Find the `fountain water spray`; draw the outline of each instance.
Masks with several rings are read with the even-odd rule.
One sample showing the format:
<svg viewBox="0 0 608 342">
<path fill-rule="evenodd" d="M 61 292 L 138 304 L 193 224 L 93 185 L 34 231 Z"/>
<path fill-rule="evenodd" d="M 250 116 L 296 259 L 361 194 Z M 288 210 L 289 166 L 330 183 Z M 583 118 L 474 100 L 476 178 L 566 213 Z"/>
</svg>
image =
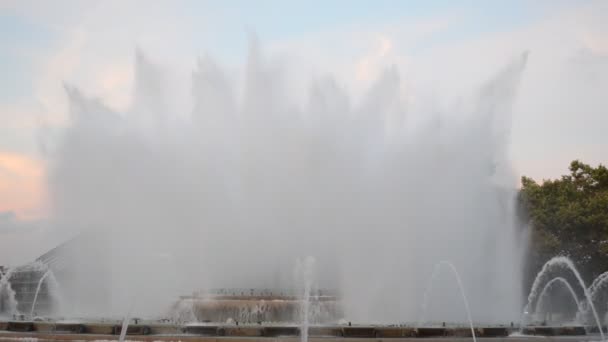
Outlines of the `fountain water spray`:
<svg viewBox="0 0 608 342">
<path fill-rule="evenodd" d="M 558 266 L 564 267 L 572 272 L 576 278 L 580 286 L 583 290 L 588 304 L 592 311 L 601 336 L 601 340 L 604 341 L 604 335 L 599 317 L 592 301 L 590 293 L 577 269 L 570 258 L 563 256 L 557 256 L 546 262 L 535 278 L 528 297 L 528 301 L 525 307 L 522 316 L 522 321 L 519 327 L 523 328 L 523 321 L 524 315 L 528 314 L 530 308 L 532 304 L 538 296 L 540 287 L 546 275 L 553 267 Z"/>
<path fill-rule="evenodd" d="M 298 260 L 296 271 L 298 283 L 302 284 L 303 288 L 301 311 L 302 321 L 300 332 L 301 342 L 307 342 L 310 322 L 310 305 L 311 293 L 315 270 L 315 259 L 309 255 L 302 261 Z"/>
<path fill-rule="evenodd" d="M 4 273 L 0 279 L 0 314 L 4 311 L 8 312 L 8 314 L 13 314 L 18 312 L 17 307 L 18 303 L 15 297 L 16 294 L 14 290 L 12 289 L 10 281 L 11 276 L 14 269 L 10 269 L 5 273 Z"/>
<path fill-rule="evenodd" d="M 125 313 L 134 290 L 147 299 L 136 308 L 144 316 L 165 310 L 175 297 L 196 288 L 279 288 L 288 284 L 295 258 L 312 254 L 322 267 L 317 278 L 322 287 L 339 289 L 346 317 L 354 321 L 390 322 L 416 319 L 419 300 L 418 282 L 428 271 L 427 260 L 441 260 L 445 254 L 470 266 L 460 274 L 476 297 L 469 304 L 476 314 L 498 322 L 519 314 L 522 245 L 517 236 L 514 209 L 515 190 L 504 190 L 514 179 L 508 156 L 510 111 L 526 61 L 526 54 L 515 60 L 466 100 L 445 108 L 427 107 L 425 101 L 407 103 L 418 96 L 405 95 L 399 70 L 388 66 L 359 96 L 340 86 L 343 82 L 327 74 L 309 84 L 291 84 L 290 72 L 266 57 L 254 41 L 241 75 L 227 71 L 209 57 L 201 58 L 191 76 L 192 103 L 174 99 L 164 71 L 137 51 L 131 104 L 120 112 L 68 85 L 69 121 L 49 153 L 49 191 L 53 219 L 67 237 L 89 226 L 102 237 L 73 250 L 66 260 L 66 280 L 60 278 L 63 290 L 69 288 L 80 312 L 115 314 Z M 157 277 L 159 254 L 171 255 L 173 276 Z M 493 273 L 492 282 L 474 281 Z M 403 262 L 408 273 L 393 271 Z M 460 304 L 456 296 L 445 305 Z"/>
<path fill-rule="evenodd" d="M 124 342 L 125 340 L 130 319 L 130 311 L 124 318 L 121 325 L 121 332 L 119 338 L 119 342 Z"/>
<path fill-rule="evenodd" d="M 468 300 L 462 282 L 461 278 L 454 264 L 449 261 L 439 261 L 435 266 L 426 289 L 424 293 L 423 300 L 422 311 L 421 316 L 418 322 L 418 326 L 420 326 L 424 320 L 428 303 L 429 296 L 431 292 L 434 280 L 443 266 L 447 266 L 455 278 L 466 310 L 467 318 L 469 323 L 473 341 L 476 342 L 476 336 L 471 313 Z"/>
<path fill-rule="evenodd" d="M 58 292 L 58 285 L 55 277 L 51 269 L 48 269 L 39 280 L 37 286 L 31 308 L 30 313 L 30 317 L 34 317 L 34 312 L 38 297 L 40 291 L 43 283 L 48 277 L 47 285 L 49 290 L 49 294 L 51 295 L 55 294 L 56 297 L 58 297 L 57 290 Z"/>
<path fill-rule="evenodd" d="M 587 314 L 589 310 L 590 306 L 589 307 L 589 302 L 593 302 L 598 293 L 608 282 L 608 271 L 601 274 L 594 279 L 592 283 L 588 288 L 590 299 L 585 301 L 582 303 L 581 314 Z"/>
<path fill-rule="evenodd" d="M 124 342 L 127 332 L 133 309 L 135 305 L 135 300 L 133 300 L 132 304 L 131 302 L 131 307 L 124 318 L 121 325 L 121 330 L 118 342 Z"/>
<path fill-rule="evenodd" d="M 540 293 L 537 302 L 535 306 L 534 313 L 538 312 L 539 308 L 542 308 L 542 303 L 546 295 L 548 290 L 556 283 L 560 283 L 564 285 L 569 291 L 576 304 L 577 308 L 577 317 L 581 313 L 583 309 L 582 304 L 573 288 L 570 284 L 565 278 L 561 277 L 556 277 L 548 281 Z"/>
<path fill-rule="evenodd" d="M 596 277 L 588 289 L 590 296 L 590 297 L 592 301 L 595 297 L 598 291 L 604 287 L 607 283 L 608 285 L 608 271 L 603 273 Z"/>
</svg>

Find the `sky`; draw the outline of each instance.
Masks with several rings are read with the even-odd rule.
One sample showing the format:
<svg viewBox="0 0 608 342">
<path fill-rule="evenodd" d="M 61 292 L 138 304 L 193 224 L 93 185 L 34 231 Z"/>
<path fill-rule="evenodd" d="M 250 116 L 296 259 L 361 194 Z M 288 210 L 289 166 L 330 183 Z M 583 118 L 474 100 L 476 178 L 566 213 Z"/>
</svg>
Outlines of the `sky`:
<svg viewBox="0 0 608 342">
<path fill-rule="evenodd" d="M 558 177 L 567 172 L 568 163 L 576 158 L 595 165 L 607 162 L 608 138 L 608 22 L 608 2 L 604 1 L 217 1 L 26 1 L 0 0 L 0 185 L 0 239 L 4 246 L 26 240 L 45 224 L 49 211 L 45 178 L 53 140 L 68 124 L 67 99 L 63 85 L 74 86 L 120 110 L 129 106 L 133 81 L 133 62 L 136 48 L 142 50 L 153 60 L 171 71 L 176 100 L 187 112 L 187 98 L 190 93 L 188 79 L 198 57 L 211 55 L 235 73 L 245 62 L 249 41 L 257 38 L 267 55 L 292 72 L 294 93 L 298 93 L 300 85 L 330 72 L 353 94 L 359 94 L 387 67 L 395 65 L 404 79 L 404 95 L 414 109 L 430 105 L 448 108 L 517 56 L 529 51 L 529 60 L 512 113 L 510 154 L 516 174 L 530 176 L 538 180 Z M 8 263 L 17 263 L 36 255 L 0 252 Z M 41 252 L 49 244 L 39 240 Z"/>
</svg>

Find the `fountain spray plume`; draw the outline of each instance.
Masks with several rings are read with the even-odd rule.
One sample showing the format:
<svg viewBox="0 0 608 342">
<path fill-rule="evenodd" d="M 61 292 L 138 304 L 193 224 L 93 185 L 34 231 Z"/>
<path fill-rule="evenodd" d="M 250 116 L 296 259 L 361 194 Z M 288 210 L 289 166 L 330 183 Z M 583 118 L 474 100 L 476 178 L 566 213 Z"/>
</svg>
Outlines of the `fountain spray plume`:
<svg viewBox="0 0 608 342">
<path fill-rule="evenodd" d="M 587 315 L 590 310 L 589 302 L 594 302 L 596 297 L 600 291 L 604 288 L 607 283 L 608 285 L 608 271 L 604 272 L 596 277 L 588 288 L 589 296 L 589 301 L 586 300 L 581 303 L 581 307 L 580 311 L 581 315 Z"/>
<path fill-rule="evenodd" d="M 301 342 L 308 342 L 308 336 L 310 321 L 310 308 L 311 294 L 315 273 L 315 259 L 310 256 L 303 259 L 305 260 L 298 259 L 296 267 L 296 279 L 302 288 L 301 305 L 301 322 L 302 322 L 300 330 Z"/>
<path fill-rule="evenodd" d="M 55 305 L 61 305 L 62 302 L 61 297 L 62 297 L 59 293 L 59 286 L 52 270 L 49 268 L 43 275 L 39 280 L 36 289 L 32 303 L 30 313 L 30 317 L 34 317 L 37 300 L 43 284 L 46 280 L 47 287 L 49 294 L 55 301 Z M 59 311 L 56 307 L 55 312 Z"/>
<path fill-rule="evenodd" d="M 10 269 L 1 275 L 0 282 L 0 314 L 5 313 L 9 315 L 13 314 L 18 313 L 18 303 L 15 297 L 16 293 L 12 288 L 10 281 L 14 269 L 10 267 Z"/>
<path fill-rule="evenodd" d="M 471 310 L 495 322 L 511 319 L 520 312 L 521 251 L 514 212 L 515 178 L 508 159 L 510 110 L 525 64 L 525 55 L 509 64 L 467 101 L 444 110 L 409 112 L 402 88 L 402 76 L 395 66 L 385 69 L 360 98 L 351 96 L 331 75 L 312 82 L 305 97 L 290 93 L 288 72 L 270 61 L 254 40 L 242 73 L 242 84 L 210 57 L 200 58 L 192 74 L 192 104 L 189 113 L 172 108 L 167 73 L 138 51 L 135 63 L 133 100 L 128 109 L 119 112 L 73 87 L 67 87 L 71 122 L 49 156 L 49 190 L 54 223 L 66 236 L 90 226 L 83 235 L 96 234 L 71 258 L 73 274 L 59 281 L 74 297 L 81 313 L 123 315 L 134 292 L 148 299 L 136 309 L 147 315 L 166 311 L 178 296 L 199 289 L 224 288 L 292 288 L 293 260 L 302 255 L 312 255 L 321 267 L 316 277 L 320 286 L 339 290 L 346 315 L 351 321 L 392 322 L 416 318 L 421 284 L 433 260 L 449 259 L 468 267 L 459 271 L 476 298 L 471 298 Z M 447 307 L 460 299 L 448 298 Z"/>
<path fill-rule="evenodd" d="M 440 261 L 435 265 L 426 290 L 425 290 L 423 298 L 423 304 L 421 312 L 421 317 L 418 322 L 418 327 L 423 323 L 427 308 L 429 297 L 431 293 L 432 289 L 433 283 L 437 275 L 443 267 L 447 267 L 453 275 L 459 290 L 466 313 L 473 341 L 476 342 L 476 336 L 473 322 L 471 312 L 465 290 L 463 285 L 462 280 L 456 268 L 452 262 L 448 261 Z"/>
<path fill-rule="evenodd" d="M 528 300 L 522 315 L 522 322 L 520 326 L 523 330 L 523 319 L 525 315 L 527 315 L 532 304 L 538 297 L 541 286 L 546 279 L 545 279 L 551 270 L 557 267 L 569 270 L 575 277 L 584 293 L 587 302 L 592 311 L 596 323 L 601 336 L 601 340 L 604 341 L 604 335 L 599 317 L 591 298 L 590 292 L 577 269 L 570 258 L 563 256 L 557 256 L 546 262 L 536 276 L 534 280 L 528 296 Z"/>
<path fill-rule="evenodd" d="M 594 299 L 600 289 L 601 290 L 607 283 L 608 285 L 608 271 L 601 274 L 594 279 L 592 283 L 589 287 L 588 289 L 590 296 L 591 300 L 595 300 Z"/>
<path fill-rule="evenodd" d="M 542 306 L 544 298 L 547 296 L 547 292 L 551 289 L 554 284 L 559 283 L 563 284 L 567 288 L 569 292 L 576 304 L 577 310 L 577 319 L 579 318 L 579 314 L 583 313 L 583 306 L 571 284 L 563 277 L 555 277 L 546 283 L 539 295 L 534 309 L 531 313 L 537 313 Z"/>
</svg>

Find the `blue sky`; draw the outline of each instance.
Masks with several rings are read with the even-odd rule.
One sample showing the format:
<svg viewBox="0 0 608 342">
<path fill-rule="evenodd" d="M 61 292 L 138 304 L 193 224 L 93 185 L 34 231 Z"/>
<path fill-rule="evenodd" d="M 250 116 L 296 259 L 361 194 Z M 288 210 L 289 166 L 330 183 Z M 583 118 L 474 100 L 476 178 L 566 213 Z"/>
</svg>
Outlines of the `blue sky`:
<svg viewBox="0 0 608 342">
<path fill-rule="evenodd" d="M 466 15 L 466 19 L 440 35 L 419 44 L 419 48 L 451 40 L 467 39 L 479 34 L 514 29 L 539 19 L 549 11 L 565 6 L 568 2 L 488 1 L 373 1 L 304 1 L 300 2 L 280 1 L 236 1 L 232 0 L 213 3 L 202 1 L 175 1 L 176 12 L 184 21 L 192 23 L 192 27 L 204 30 L 213 26 L 211 38 L 202 47 L 198 41 L 192 41 L 192 46 L 213 51 L 221 57 L 236 60 L 242 57 L 246 50 L 248 31 L 254 31 L 265 41 L 296 39 L 301 36 L 341 29 L 353 29 L 393 24 L 454 13 Z M 25 96 L 32 91 L 31 78 L 32 64 L 36 54 L 44 54 L 61 43 L 66 30 L 78 25 L 80 16 L 85 17 L 95 11 L 98 1 L 90 1 L 91 6 L 85 6 L 81 3 L 58 1 L 57 6 L 41 3 L 31 2 L 8 4 L 0 14 L 0 38 L 3 43 L 0 49 L 3 59 L 0 70 L 6 76 L 1 88 L 0 99 L 6 101 Z M 49 18 L 40 18 L 38 14 L 28 17 L 28 7 L 44 7 L 53 6 L 68 13 L 56 15 L 51 9 Z M 141 6 L 141 15 L 146 16 L 146 6 Z"/>
<path fill-rule="evenodd" d="M 174 13 L 168 15 L 180 16 L 180 20 L 191 23 L 190 27 L 207 32 L 209 27 L 213 29 L 204 45 L 196 41 L 191 41 L 192 47 L 212 50 L 221 57 L 236 60 L 242 57 L 246 50 L 248 36 L 247 32 L 255 31 L 263 40 L 268 41 L 296 39 L 302 36 L 342 29 L 354 29 L 394 24 L 449 14 L 466 15 L 466 18 L 439 36 L 419 44 L 419 48 L 452 40 L 466 39 L 480 34 L 512 29 L 526 25 L 559 8 L 565 7 L 568 3 L 563 1 L 538 2 L 518 1 L 387 1 L 304 1 L 300 2 L 280 1 L 230 1 L 221 2 L 195 1 L 179 1 L 173 3 Z M 57 47 L 66 32 L 84 22 L 104 2 L 90 1 L 85 5 L 81 2 L 59 1 L 52 4 L 40 2 L 8 2 L 0 13 L 0 38 L 3 43 L 0 49 L 3 59 L 0 70 L 8 82 L 3 82 L 0 99 L 8 101 L 31 93 L 32 64 L 36 54 L 43 54 Z M 137 15 L 146 16 L 146 6 L 138 6 Z"/>
<path fill-rule="evenodd" d="M 557 177 L 566 172 L 569 161 L 578 158 L 593 164 L 606 163 L 608 144 L 608 44 L 608 4 L 603 1 L 235 1 L 17 1 L 0 1 L 0 162 L 0 212 L 18 214 L 0 216 L 15 219 L 39 219 L 48 213 L 44 178 L 46 173 L 45 140 L 67 125 L 67 105 L 63 86 L 64 82 L 82 89 L 88 95 L 98 97 L 113 108 L 124 109 L 129 105 L 134 50 L 137 46 L 183 81 L 174 88 L 186 98 L 189 93 L 188 77 L 198 57 L 209 53 L 234 74 L 244 65 L 251 33 L 257 34 L 266 55 L 290 70 L 290 76 L 304 84 L 324 73 L 330 73 L 356 97 L 387 67 L 396 66 L 405 81 L 403 98 L 411 102 L 414 109 L 424 105 L 428 98 L 437 99 L 436 106 L 446 107 L 466 96 L 523 51 L 530 51 L 530 58 L 513 111 L 510 154 L 516 173 L 529 175 L 537 179 Z"/>
</svg>

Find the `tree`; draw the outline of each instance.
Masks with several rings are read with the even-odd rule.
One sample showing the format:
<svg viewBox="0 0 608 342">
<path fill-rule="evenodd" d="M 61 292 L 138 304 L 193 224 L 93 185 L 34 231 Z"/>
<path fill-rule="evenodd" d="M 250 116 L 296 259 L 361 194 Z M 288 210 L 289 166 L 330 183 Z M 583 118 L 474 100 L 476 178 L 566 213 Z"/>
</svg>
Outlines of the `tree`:
<svg viewBox="0 0 608 342">
<path fill-rule="evenodd" d="M 520 213 L 531 226 L 531 246 L 528 266 L 532 276 L 550 258 L 557 255 L 563 255 L 571 257 L 586 278 L 590 280 L 604 271 L 608 271 L 608 169 L 601 164 L 595 168 L 576 160 L 570 163 L 570 174 L 555 180 L 546 180 L 540 184 L 528 177 L 522 177 L 522 186 L 519 196 Z"/>
</svg>

